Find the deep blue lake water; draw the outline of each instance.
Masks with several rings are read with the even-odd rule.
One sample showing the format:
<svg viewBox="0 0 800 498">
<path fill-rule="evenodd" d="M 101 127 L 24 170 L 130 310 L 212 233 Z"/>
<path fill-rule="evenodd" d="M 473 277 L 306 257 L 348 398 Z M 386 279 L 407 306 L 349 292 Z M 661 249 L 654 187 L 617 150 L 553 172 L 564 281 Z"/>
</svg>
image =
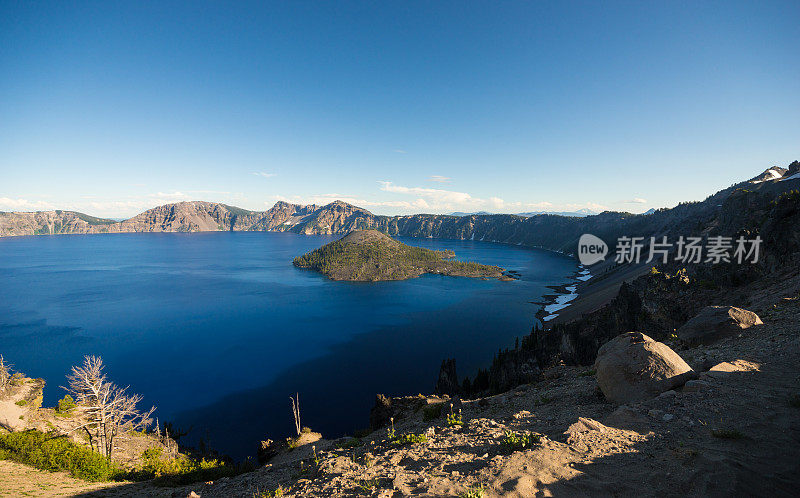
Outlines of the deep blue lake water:
<svg viewBox="0 0 800 498">
<path fill-rule="evenodd" d="M 0 353 L 27 375 L 46 379 L 45 406 L 52 406 L 64 394 L 65 374 L 87 354 L 102 355 L 112 380 L 146 396 L 146 403 L 155 404 L 160 422 L 174 421 L 179 428 L 192 429 L 192 441 L 202 436 L 211 446 L 236 457 L 254 454 L 259 441 L 268 437 L 278 441 L 292 434 L 289 394 L 300 393 L 302 423 L 332 438 L 366 426 L 375 394 L 401 395 L 432 392 L 442 358 L 456 357 L 459 376 L 473 375 L 478 367 L 487 367 L 498 348 L 512 347 L 516 337 L 529 333 L 538 307 L 530 303 L 551 292 L 545 286 L 565 283 L 577 267 L 573 259 L 550 252 L 487 242 L 399 238 L 406 243 L 433 249 L 452 248 L 459 259 L 494 264 L 520 272 L 521 281 L 505 282 L 428 275 L 407 281 L 367 283 L 333 282 L 315 272 L 292 267 L 292 258 L 329 242 L 333 237 L 258 232 L 154 233 L 0 238 Z"/>
</svg>

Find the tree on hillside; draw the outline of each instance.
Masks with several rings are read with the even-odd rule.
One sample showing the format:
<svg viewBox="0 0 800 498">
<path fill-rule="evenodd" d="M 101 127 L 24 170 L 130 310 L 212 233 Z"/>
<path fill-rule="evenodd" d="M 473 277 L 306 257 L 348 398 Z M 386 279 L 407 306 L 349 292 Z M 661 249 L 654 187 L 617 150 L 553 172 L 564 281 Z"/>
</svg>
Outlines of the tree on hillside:
<svg viewBox="0 0 800 498">
<path fill-rule="evenodd" d="M 108 380 L 104 371 L 105 367 L 101 358 L 94 356 L 85 356 L 83 365 L 71 367 L 72 373 L 66 377 L 70 385 L 64 388 L 73 396 L 81 408 L 85 422 L 74 430 L 83 429 L 88 436 L 91 447 L 110 460 L 114 449 L 114 440 L 123 439 L 132 431 L 145 429 L 150 423 L 155 407 L 141 412 L 136 405 L 143 399 L 139 394 L 127 395 L 127 387 L 121 388 Z"/>
<path fill-rule="evenodd" d="M 4 395 L 10 383 L 12 376 L 11 372 L 12 372 L 13 365 L 6 363 L 2 355 L 0 355 L 0 395 Z"/>
</svg>

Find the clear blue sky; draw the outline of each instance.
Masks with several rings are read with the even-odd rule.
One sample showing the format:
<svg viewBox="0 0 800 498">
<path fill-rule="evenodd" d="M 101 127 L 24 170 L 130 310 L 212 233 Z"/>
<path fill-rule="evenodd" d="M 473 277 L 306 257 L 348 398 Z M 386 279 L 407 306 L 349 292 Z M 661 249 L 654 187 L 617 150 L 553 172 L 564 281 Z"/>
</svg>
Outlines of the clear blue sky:
<svg viewBox="0 0 800 498">
<path fill-rule="evenodd" d="M 378 213 L 561 210 L 589 207 L 637 211 L 703 198 L 714 191 L 800 157 L 800 52 L 797 39 L 800 2 L 345 2 L 34 2 L 0 1 L 0 210 L 76 209 L 99 216 L 126 217 L 156 205 L 179 200 L 212 200 L 263 211 L 279 199 L 322 203 L 341 197 Z"/>
</svg>

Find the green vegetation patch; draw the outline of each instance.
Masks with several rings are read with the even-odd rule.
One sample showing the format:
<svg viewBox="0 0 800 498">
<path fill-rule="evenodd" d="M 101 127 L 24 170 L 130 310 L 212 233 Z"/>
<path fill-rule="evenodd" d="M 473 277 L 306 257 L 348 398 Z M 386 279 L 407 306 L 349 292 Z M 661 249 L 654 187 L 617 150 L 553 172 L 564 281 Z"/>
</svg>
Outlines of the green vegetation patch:
<svg viewBox="0 0 800 498">
<path fill-rule="evenodd" d="M 441 416 L 441 414 L 444 403 L 437 403 L 428 405 L 423 408 L 423 421 L 429 421 L 437 419 Z"/>
<path fill-rule="evenodd" d="M 478 486 L 473 486 L 468 488 L 463 492 L 459 494 L 459 498 L 482 498 L 485 496 L 484 489 L 482 485 Z"/>
<path fill-rule="evenodd" d="M 541 435 L 536 433 L 528 432 L 515 432 L 507 431 L 501 442 L 504 447 L 510 452 L 531 449 L 537 446 L 541 443 Z"/>
<path fill-rule="evenodd" d="M 341 239 L 294 259 L 294 266 L 313 269 L 322 273 L 334 280 L 367 281 L 408 279 L 427 273 L 446 275 L 491 278 L 503 278 L 503 268 L 471 262 L 450 261 L 456 255 L 451 251 L 436 251 L 403 244 L 376 230 L 353 231 Z"/>
<path fill-rule="evenodd" d="M 95 482 L 116 480 L 124 477 L 124 471 L 107 460 L 103 456 L 73 442 L 65 437 L 51 435 L 35 430 L 0 435 L 0 459 L 7 459 L 32 466 L 41 470 L 56 471 L 66 471 L 75 477 Z"/>
<path fill-rule="evenodd" d="M 241 464 L 230 464 L 214 458 L 198 458 L 182 455 L 175 458 L 163 457 L 161 448 L 153 447 L 142 452 L 142 465 L 136 470 L 131 472 L 127 477 L 133 480 L 144 480 L 155 479 L 155 484 L 162 486 L 172 486 L 216 480 L 223 477 L 231 477 L 254 470 L 255 466 L 248 460 Z"/>
<path fill-rule="evenodd" d="M 222 204 L 230 213 L 236 216 L 249 216 L 254 214 L 256 212 L 233 206 Z"/>
<path fill-rule="evenodd" d="M 67 472 L 74 477 L 94 482 L 155 479 L 157 485 L 172 486 L 214 480 L 224 477 L 230 477 L 254 470 L 255 466 L 249 461 L 236 465 L 213 459 L 198 458 L 182 455 L 176 458 L 163 457 L 161 448 L 149 448 L 142 453 L 142 465 L 134 470 L 126 470 L 97 453 L 86 447 L 75 443 L 65 436 L 59 436 L 52 433 L 47 434 L 37 430 L 29 430 L 0 435 L 0 459 L 6 459 L 29 465 L 42 470 Z"/>
<path fill-rule="evenodd" d="M 460 411 L 456 414 L 451 413 L 447 415 L 447 422 L 448 426 L 463 426 L 464 424 L 462 416 Z"/>
<path fill-rule="evenodd" d="M 358 438 L 352 438 L 348 440 L 337 444 L 337 449 L 348 449 L 362 446 L 364 443 L 362 439 Z"/>
<path fill-rule="evenodd" d="M 117 223 L 117 221 L 111 219 L 107 219 L 99 218 L 82 213 L 78 212 L 74 212 L 75 216 L 91 225 L 109 225 Z"/>
<path fill-rule="evenodd" d="M 71 416 L 76 407 L 74 400 L 68 393 L 59 401 L 55 410 L 56 415 L 63 417 Z"/>
<path fill-rule="evenodd" d="M 258 489 L 252 494 L 253 498 L 275 498 L 284 496 L 288 491 L 279 485 L 276 489 L 272 490 L 264 490 Z"/>
<path fill-rule="evenodd" d="M 419 434 L 409 433 L 407 434 L 403 434 L 397 435 L 390 439 L 390 444 L 396 446 L 403 446 L 427 442 L 427 437 L 423 434 Z"/>
</svg>

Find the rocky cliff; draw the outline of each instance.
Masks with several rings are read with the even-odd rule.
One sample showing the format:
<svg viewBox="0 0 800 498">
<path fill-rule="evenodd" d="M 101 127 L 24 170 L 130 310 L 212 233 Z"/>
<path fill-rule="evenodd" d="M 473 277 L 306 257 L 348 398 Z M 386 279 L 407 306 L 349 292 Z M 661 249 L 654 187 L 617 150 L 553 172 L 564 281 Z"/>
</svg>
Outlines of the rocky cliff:
<svg viewBox="0 0 800 498">
<path fill-rule="evenodd" d="M 72 233 L 236 231 L 286 231 L 304 234 L 345 234 L 355 229 L 377 229 L 392 236 L 400 236 L 482 240 L 517 244 L 571 253 L 575 250 L 578 238 L 585 233 L 591 233 L 605 240 L 613 240 L 622 235 L 650 237 L 695 227 L 708 227 L 713 223 L 725 202 L 735 192 L 744 189 L 772 197 L 800 186 L 800 179 L 791 179 L 800 169 L 800 164 L 796 161 L 785 168 L 772 168 L 754 179 L 739 183 L 710 196 L 703 201 L 682 203 L 672 209 L 661 209 L 647 215 L 618 212 L 607 212 L 582 218 L 543 214 L 528 217 L 515 215 L 477 215 L 459 216 L 422 214 L 391 217 L 376 215 L 364 209 L 339 201 L 322 206 L 312 205 L 306 206 L 279 202 L 265 212 L 251 211 L 218 203 L 195 201 L 159 206 L 122 222 L 101 219 L 69 211 L 56 211 L 29 213 L 0 213 L 0 236 Z M 782 173 L 779 178 L 768 171 Z"/>
</svg>

